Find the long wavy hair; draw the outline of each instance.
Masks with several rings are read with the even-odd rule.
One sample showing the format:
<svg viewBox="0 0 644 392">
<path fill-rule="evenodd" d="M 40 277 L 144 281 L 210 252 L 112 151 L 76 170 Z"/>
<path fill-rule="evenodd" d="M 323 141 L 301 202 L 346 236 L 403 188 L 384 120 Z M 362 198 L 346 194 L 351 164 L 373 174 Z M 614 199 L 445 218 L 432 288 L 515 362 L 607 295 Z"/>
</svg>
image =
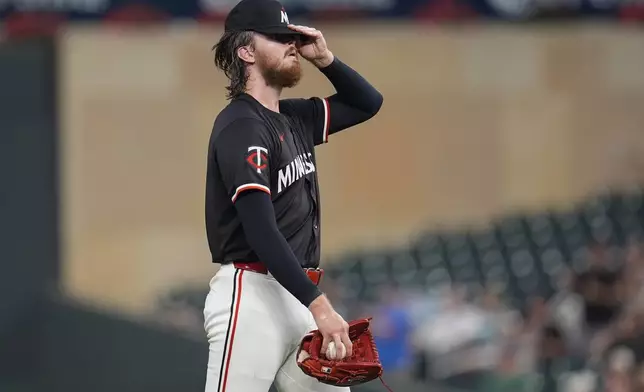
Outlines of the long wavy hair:
<svg viewBox="0 0 644 392">
<path fill-rule="evenodd" d="M 240 32 L 225 32 L 217 43 L 213 46 L 214 56 L 214 60 L 216 67 L 223 71 L 229 80 L 229 84 L 226 88 L 227 92 L 226 99 L 232 99 L 237 97 L 245 91 L 248 79 L 247 64 L 237 55 L 237 51 L 240 47 L 247 46 L 253 47 L 253 32 L 242 31 Z"/>
</svg>

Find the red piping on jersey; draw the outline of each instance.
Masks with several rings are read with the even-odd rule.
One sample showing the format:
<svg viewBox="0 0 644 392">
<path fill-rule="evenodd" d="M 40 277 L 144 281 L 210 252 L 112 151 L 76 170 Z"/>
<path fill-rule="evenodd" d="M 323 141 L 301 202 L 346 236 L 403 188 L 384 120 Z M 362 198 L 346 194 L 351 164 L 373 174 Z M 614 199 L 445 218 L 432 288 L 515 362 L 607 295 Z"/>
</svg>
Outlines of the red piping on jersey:
<svg viewBox="0 0 644 392">
<path fill-rule="evenodd" d="M 328 133 L 330 122 L 330 106 L 327 98 L 324 98 L 325 108 L 325 114 L 326 118 L 325 119 L 325 123 L 326 125 L 324 130 L 323 131 L 323 142 L 327 142 L 328 140 Z"/>
<path fill-rule="evenodd" d="M 271 194 L 269 190 L 268 191 L 266 187 L 260 185 L 248 184 L 249 185 L 244 185 L 239 187 L 236 191 L 232 198 L 232 202 L 234 203 L 237 198 L 238 198 L 239 194 L 245 191 L 253 189 L 258 190 L 260 190 L 270 195 Z"/>
</svg>

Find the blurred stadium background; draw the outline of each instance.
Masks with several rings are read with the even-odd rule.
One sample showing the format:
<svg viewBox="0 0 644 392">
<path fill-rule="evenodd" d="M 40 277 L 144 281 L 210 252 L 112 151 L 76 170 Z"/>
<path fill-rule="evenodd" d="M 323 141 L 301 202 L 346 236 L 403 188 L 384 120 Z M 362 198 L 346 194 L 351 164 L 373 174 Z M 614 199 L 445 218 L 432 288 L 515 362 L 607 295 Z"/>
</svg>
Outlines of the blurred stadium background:
<svg viewBox="0 0 644 392">
<path fill-rule="evenodd" d="M 644 1 L 631 0 L 283 0 L 292 21 L 322 28 L 334 53 L 364 74 L 386 97 L 378 118 L 337 136 L 318 150 L 323 202 L 323 266 L 328 273 L 322 285 L 346 319 L 372 315 L 387 379 L 395 391 L 492 392 L 644 392 L 644 31 Z M 215 266 L 209 263 L 203 223 L 203 195 L 206 145 L 214 117 L 225 103 L 222 75 L 214 70 L 210 49 L 221 31 L 221 19 L 236 0 L 2 0 L 0 4 L 0 392 L 153 392 L 203 390 L 207 349 L 202 326 L 202 304 Z M 287 96 L 307 96 L 331 93 L 329 84 L 309 66 L 303 83 Z M 356 391 L 383 391 L 376 381 Z"/>
</svg>

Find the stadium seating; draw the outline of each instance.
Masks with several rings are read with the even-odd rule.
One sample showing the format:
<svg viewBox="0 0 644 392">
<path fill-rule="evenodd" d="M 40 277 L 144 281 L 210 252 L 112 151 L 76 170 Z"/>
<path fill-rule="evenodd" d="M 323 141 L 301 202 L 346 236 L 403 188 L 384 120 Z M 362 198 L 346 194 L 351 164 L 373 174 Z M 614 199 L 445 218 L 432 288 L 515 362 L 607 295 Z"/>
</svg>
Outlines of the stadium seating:
<svg viewBox="0 0 644 392">
<path fill-rule="evenodd" d="M 408 248 L 380 251 L 371 251 L 367 254 L 344 255 L 341 261 L 325 263 L 328 274 L 346 288 L 344 292 L 345 300 L 370 302 L 377 298 L 376 292 L 385 285 L 392 284 L 429 289 L 445 284 L 456 283 L 469 288 L 492 287 L 503 291 L 508 301 L 521 305 L 534 296 L 548 298 L 555 292 L 560 276 L 567 271 L 579 271 L 586 267 L 589 248 L 593 243 L 604 243 L 615 256 L 619 256 L 619 250 L 632 237 L 641 237 L 644 233 L 644 193 L 640 187 L 623 193 L 608 191 L 595 195 L 565 211 L 548 211 L 504 216 L 492 222 L 487 229 L 440 232 L 429 231 L 421 234 Z"/>
</svg>

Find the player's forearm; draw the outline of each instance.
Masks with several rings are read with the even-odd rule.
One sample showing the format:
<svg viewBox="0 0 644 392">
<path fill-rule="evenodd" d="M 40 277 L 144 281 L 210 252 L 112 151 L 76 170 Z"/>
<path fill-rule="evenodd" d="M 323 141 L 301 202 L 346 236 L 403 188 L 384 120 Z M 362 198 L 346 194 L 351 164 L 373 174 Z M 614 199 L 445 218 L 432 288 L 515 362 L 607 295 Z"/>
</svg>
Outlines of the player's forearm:
<svg viewBox="0 0 644 392">
<path fill-rule="evenodd" d="M 348 106 L 357 110 L 370 117 L 374 116 L 381 108 L 383 101 L 383 95 L 377 90 L 363 77 L 353 69 L 335 57 L 332 62 L 327 66 L 319 69 L 324 74 L 334 87 L 337 93 L 332 99 L 343 103 Z"/>
<path fill-rule="evenodd" d="M 308 307 L 312 301 L 322 294 L 316 285 L 309 279 L 296 258 L 284 237 L 279 230 L 275 221 L 273 208 L 270 196 L 262 192 L 249 192 L 238 199 L 235 204 L 248 242 L 257 255 L 272 275 L 281 285 L 301 302 L 304 306 Z"/>
</svg>

